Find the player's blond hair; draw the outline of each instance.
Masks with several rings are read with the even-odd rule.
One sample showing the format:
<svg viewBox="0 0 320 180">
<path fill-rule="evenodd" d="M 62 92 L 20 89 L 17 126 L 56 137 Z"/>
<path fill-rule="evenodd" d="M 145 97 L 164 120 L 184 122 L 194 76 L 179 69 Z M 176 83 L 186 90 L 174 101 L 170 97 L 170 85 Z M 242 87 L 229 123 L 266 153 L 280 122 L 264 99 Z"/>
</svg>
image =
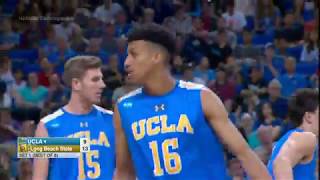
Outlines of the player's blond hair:
<svg viewBox="0 0 320 180">
<path fill-rule="evenodd" d="M 63 79 L 67 86 L 71 87 L 71 83 L 73 79 L 80 79 L 83 77 L 87 70 L 91 69 L 100 68 L 102 65 L 100 58 L 93 56 L 75 56 L 67 61 L 65 64 L 64 69 Z"/>
</svg>

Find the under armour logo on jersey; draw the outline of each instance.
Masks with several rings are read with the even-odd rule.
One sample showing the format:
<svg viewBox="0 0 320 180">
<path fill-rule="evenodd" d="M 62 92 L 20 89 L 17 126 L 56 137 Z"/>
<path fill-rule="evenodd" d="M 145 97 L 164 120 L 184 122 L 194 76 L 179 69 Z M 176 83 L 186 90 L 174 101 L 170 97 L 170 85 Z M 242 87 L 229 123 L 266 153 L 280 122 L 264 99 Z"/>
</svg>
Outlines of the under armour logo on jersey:
<svg viewBox="0 0 320 180">
<path fill-rule="evenodd" d="M 132 105 L 132 102 L 126 102 L 122 105 L 127 108 L 132 107 L 133 103 Z"/>
<path fill-rule="evenodd" d="M 80 127 L 88 127 L 88 122 L 80 122 Z"/>
<path fill-rule="evenodd" d="M 159 104 L 161 105 L 155 105 L 155 110 L 156 112 L 160 111 L 164 111 L 165 109 L 165 105 L 163 104 Z"/>
</svg>

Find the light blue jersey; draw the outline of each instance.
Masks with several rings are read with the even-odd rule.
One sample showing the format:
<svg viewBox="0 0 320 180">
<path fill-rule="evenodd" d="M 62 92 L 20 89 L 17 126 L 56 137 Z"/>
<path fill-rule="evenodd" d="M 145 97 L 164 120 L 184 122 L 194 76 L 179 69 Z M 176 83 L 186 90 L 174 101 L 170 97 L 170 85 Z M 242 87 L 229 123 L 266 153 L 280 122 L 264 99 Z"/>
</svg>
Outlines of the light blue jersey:
<svg viewBox="0 0 320 180">
<path fill-rule="evenodd" d="M 44 123 L 50 137 L 85 137 L 90 139 L 90 152 L 81 154 L 79 158 L 67 159 L 50 159 L 49 166 L 49 180 L 67 180 L 90 179 L 112 180 L 112 178 L 115 167 L 115 149 L 114 130 L 112 120 L 112 112 L 104 109 L 98 106 L 93 106 L 93 107 L 90 113 L 82 115 L 77 115 L 68 113 L 62 108 L 40 120 Z"/>
<path fill-rule="evenodd" d="M 127 140 L 136 173 L 139 180 L 150 180 L 154 179 L 177 180 L 206 180 L 219 179 L 223 180 L 228 179 L 226 166 L 224 156 L 223 147 L 214 131 L 213 131 L 203 113 L 200 94 L 204 86 L 196 84 L 182 81 L 178 81 L 174 89 L 162 96 L 151 96 L 147 94 L 140 88 L 130 93 L 126 96 L 120 99 L 117 105 L 120 113 L 121 121 Z"/>
<path fill-rule="evenodd" d="M 294 180 L 315 180 L 316 178 L 315 173 L 316 173 L 315 169 L 316 171 L 317 149 L 319 148 L 315 148 L 313 158 L 309 163 L 299 163 L 294 167 L 293 168 L 293 176 Z M 294 131 L 295 132 L 304 132 L 300 129 L 293 129 L 288 132 L 276 143 L 274 148 L 270 159 L 268 163 L 268 169 L 273 179 L 275 179 L 273 171 L 273 163 L 280 151 L 282 147 Z"/>
</svg>

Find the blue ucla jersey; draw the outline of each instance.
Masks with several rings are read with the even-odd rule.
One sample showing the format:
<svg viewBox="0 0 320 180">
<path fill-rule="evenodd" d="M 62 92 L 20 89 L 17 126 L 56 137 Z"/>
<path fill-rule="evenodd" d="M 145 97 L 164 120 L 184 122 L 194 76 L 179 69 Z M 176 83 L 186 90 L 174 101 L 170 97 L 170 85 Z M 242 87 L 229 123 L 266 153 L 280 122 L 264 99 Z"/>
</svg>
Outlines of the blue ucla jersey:
<svg viewBox="0 0 320 180">
<path fill-rule="evenodd" d="M 313 156 L 313 159 L 308 163 L 300 163 L 296 165 L 293 169 L 293 176 L 295 180 L 315 180 L 316 178 L 316 163 L 317 155 L 317 148 L 315 148 Z M 271 174 L 273 179 L 275 179 L 273 171 L 273 163 L 280 151 L 282 147 L 293 132 L 302 132 L 302 130 L 300 129 L 293 129 L 286 133 L 275 145 L 270 159 L 267 166 L 270 174 Z"/>
<path fill-rule="evenodd" d="M 115 167 L 115 149 L 114 130 L 112 120 L 112 112 L 104 109 L 98 106 L 93 106 L 93 107 L 90 113 L 82 115 L 77 115 L 68 113 L 62 108 L 40 120 L 44 123 L 50 137 L 84 137 L 90 139 L 90 152 L 82 153 L 79 158 L 73 158 L 51 159 L 49 161 L 49 180 L 58 180 L 62 179 L 67 180 L 90 179 L 95 179 L 108 180 L 112 178 Z"/>
<path fill-rule="evenodd" d="M 170 180 L 177 180 L 198 179 L 196 180 L 228 179 L 224 157 L 223 147 L 219 141 L 217 136 L 210 126 L 204 115 L 202 110 L 200 93 L 203 86 L 183 81 L 179 81 L 173 90 L 162 96 L 151 96 L 143 92 L 141 88 L 132 92 L 120 99 L 117 105 L 120 113 L 121 121 L 127 140 L 136 173 L 139 180 L 163 179 Z"/>
</svg>

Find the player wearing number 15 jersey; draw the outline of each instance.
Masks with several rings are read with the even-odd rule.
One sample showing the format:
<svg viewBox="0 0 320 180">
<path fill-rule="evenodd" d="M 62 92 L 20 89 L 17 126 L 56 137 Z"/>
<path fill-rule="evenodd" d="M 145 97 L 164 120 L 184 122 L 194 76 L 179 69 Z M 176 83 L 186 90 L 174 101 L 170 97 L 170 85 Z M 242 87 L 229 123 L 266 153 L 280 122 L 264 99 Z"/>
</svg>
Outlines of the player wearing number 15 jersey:
<svg viewBox="0 0 320 180">
<path fill-rule="evenodd" d="M 132 31 L 128 38 L 128 56 L 125 62 L 125 67 L 128 74 L 128 80 L 143 87 L 121 98 L 115 107 L 114 120 L 116 131 L 116 165 L 115 179 L 128 180 L 136 177 L 140 180 L 165 179 L 197 179 L 201 180 L 228 179 L 224 157 L 222 142 L 228 146 L 238 158 L 252 179 L 266 179 L 270 178 L 265 166 L 250 149 L 241 135 L 228 119 L 227 113 L 218 97 L 212 92 L 203 86 L 187 82 L 174 80 L 170 73 L 169 64 L 174 52 L 175 42 L 170 33 L 158 25 L 146 25 Z"/>
<path fill-rule="evenodd" d="M 33 180 L 68 180 L 95 179 L 108 180 L 112 179 L 113 174 L 115 167 L 115 155 L 114 130 L 112 120 L 112 112 L 95 105 L 94 104 L 100 101 L 102 91 L 105 85 L 102 79 L 102 75 L 100 67 L 101 63 L 100 59 L 92 56 L 78 56 L 71 59 L 65 64 L 64 79 L 67 85 L 71 86 L 71 97 L 67 105 L 59 109 L 55 112 L 43 118 L 40 122 L 36 131 L 36 136 L 41 137 L 73 137 L 77 138 L 82 137 L 88 138 L 90 145 L 90 152 L 82 153 L 79 158 L 65 159 L 36 159 L 34 163 Z"/>
</svg>

